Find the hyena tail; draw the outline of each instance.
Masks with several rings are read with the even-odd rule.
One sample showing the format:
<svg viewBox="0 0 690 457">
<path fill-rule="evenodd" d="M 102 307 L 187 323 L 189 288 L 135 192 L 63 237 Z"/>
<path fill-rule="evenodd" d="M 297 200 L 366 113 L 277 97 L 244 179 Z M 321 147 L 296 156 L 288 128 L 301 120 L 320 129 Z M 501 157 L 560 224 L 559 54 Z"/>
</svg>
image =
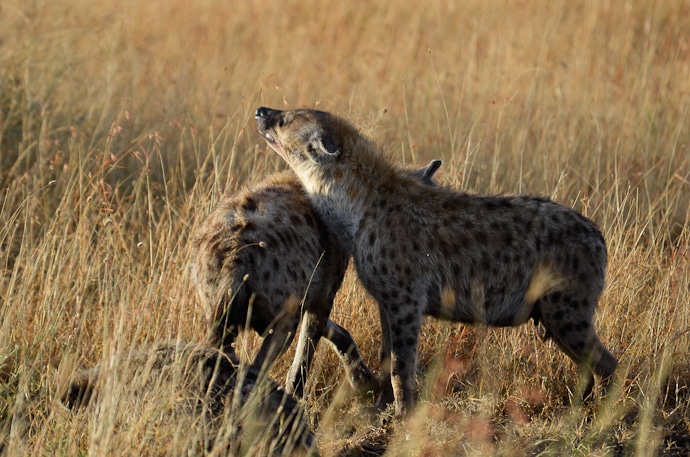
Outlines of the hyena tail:
<svg viewBox="0 0 690 457">
<path fill-rule="evenodd" d="M 234 281 L 226 288 L 221 287 L 220 290 L 224 291 L 223 295 L 216 301 L 216 306 L 211 317 L 211 331 L 208 340 L 209 346 L 217 348 L 227 354 L 234 354 L 234 350 L 232 346 L 238 336 L 240 328 L 245 327 L 248 323 L 246 322 L 253 295 L 245 277 Z"/>
</svg>

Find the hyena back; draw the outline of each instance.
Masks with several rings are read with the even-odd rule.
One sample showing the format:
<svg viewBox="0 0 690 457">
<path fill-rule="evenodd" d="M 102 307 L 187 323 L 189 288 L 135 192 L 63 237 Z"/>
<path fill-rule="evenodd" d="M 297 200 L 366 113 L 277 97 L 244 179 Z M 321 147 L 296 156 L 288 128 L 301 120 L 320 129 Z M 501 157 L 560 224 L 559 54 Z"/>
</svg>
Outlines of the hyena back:
<svg viewBox="0 0 690 457">
<path fill-rule="evenodd" d="M 607 255 L 603 236 L 595 224 L 575 211 L 544 198 L 528 196 L 495 196 L 473 195 L 451 189 L 422 186 L 398 172 L 381 153 L 348 122 L 334 115 L 312 110 L 279 111 L 260 107 L 255 114 L 259 132 L 269 145 L 285 159 L 300 179 L 315 208 L 344 247 L 352 253 L 359 278 L 365 287 L 378 301 L 382 321 L 384 385 L 391 385 L 397 414 L 401 414 L 413 404 L 414 379 L 421 322 L 424 314 L 466 323 L 482 323 L 495 326 L 516 326 L 532 318 L 543 325 L 548 336 L 582 369 L 590 372 L 586 395 L 593 385 L 591 372 L 608 379 L 616 370 L 617 360 L 602 344 L 592 324 L 594 312 L 604 284 Z M 385 392 L 379 400 L 381 404 L 389 400 Z"/>
<path fill-rule="evenodd" d="M 302 396 L 305 379 L 317 344 L 322 335 L 330 342 L 343 362 L 351 384 L 358 390 L 372 390 L 379 382 L 363 361 L 358 349 L 349 332 L 329 319 L 335 295 L 342 282 L 351 256 L 335 242 L 318 215 L 313 210 L 297 178 L 289 171 L 270 177 L 249 189 L 245 189 L 223 200 L 203 224 L 194 240 L 191 273 L 211 327 L 210 343 L 230 353 L 239 330 L 247 324 L 265 337 L 253 365 L 259 369 L 275 360 L 286 349 L 293 337 L 302 315 L 302 328 L 295 357 L 286 382 L 288 392 Z M 442 162 L 434 161 L 424 168 L 404 172 L 422 182 L 433 185 L 432 177 Z"/>
</svg>

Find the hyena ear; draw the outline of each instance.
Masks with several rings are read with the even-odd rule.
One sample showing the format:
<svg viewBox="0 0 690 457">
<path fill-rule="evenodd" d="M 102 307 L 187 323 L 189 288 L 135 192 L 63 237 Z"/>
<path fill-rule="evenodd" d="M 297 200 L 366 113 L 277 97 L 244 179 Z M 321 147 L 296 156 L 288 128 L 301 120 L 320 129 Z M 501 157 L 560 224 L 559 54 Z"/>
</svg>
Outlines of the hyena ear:
<svg viewBox="0 0 690 457">
<path fill-rule="evenodd" d="M 442 164 L 442 160 L 435 159 L 430 162 L 426 167 L 422 169 L 423 173 L 422 174 L 422 181 L 428 182 L 433 184 L 433 178 L 436 172 L 440 168 Z"/>
<path fill-rule="evenodd" d="M 316 132 L 312 132 L 309 136 L 306 146 L 306 152 L 314 162 L 320 163 L 324 163 L 332 161 L 340 154 L 340 150 L 330 136 L 320 131 Z"/>
<path fill-rule="evenodd" d="M 440 160 L 432 160 L 428 165 L 412 172 L 412 175 L 420 180 L 424 184 L 432 186 L 436 186 L 436 183 L 433 178 L 436 172 L 441 166 L 443 162 Z"/>
</svg>

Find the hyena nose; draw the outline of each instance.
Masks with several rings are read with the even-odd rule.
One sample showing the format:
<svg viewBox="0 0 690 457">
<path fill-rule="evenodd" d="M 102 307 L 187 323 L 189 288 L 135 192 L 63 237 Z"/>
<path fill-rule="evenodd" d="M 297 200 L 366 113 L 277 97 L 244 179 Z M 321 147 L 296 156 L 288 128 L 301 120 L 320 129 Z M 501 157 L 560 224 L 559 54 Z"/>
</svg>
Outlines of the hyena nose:
<svg viewBox="0 0 690 457">
<path fill-rule="evenodd" d="M 276 113 L 277 111 L 270 108 L 264 107 L 258 107 L 255 113 L 255 119 L 268 118 L 272 113 Z"/>
</svg>

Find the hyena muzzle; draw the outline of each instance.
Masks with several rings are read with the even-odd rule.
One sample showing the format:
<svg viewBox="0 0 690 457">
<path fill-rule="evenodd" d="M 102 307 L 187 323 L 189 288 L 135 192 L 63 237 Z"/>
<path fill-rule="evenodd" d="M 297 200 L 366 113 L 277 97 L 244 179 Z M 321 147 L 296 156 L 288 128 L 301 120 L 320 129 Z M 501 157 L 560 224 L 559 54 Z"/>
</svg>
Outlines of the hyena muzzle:
<svg viewBox="0 0 690 457">
<path fill-rule="evenodd" d="M 248 189 L 244 189 L 223 200 L 202 225 L 193 242 L 191 274 L 211 326 L 210 344 L 232 353 L 232 345 L 241 329 L 247 324 L 265 337 L 253 364 L 258 369 L 271 364 L 284 352 L 296 332 L 301 316 L 302 327 L 294 361 L 288 374 L 286 385 L 287 391 L 302 397 L 305 379 L 321 335 L 330 342 L 344 364 L 350 382 L 358 391 L 370 391 L 378 387 L 378 380 L 365 364 L 349 332 L 329 319 L 335 295 L 341 285 L 350 257 L 332 238 L 318 214 L 314 212 L 299 182 L 292 172 L 285 172 L 270 177 Z M 426 168 L 404 169 L 404 173 L 427 185 L 434 185 L 432 177 L 442 162 L 433 160 Z"/>
<path fill-rule="evenodd" d="M 589 376 L 584 395 L 588 395 L 593 385 L 592 372 L 608 380 L 617 368 L 617 360 L 602 344 L 592 324 L 594 312 L 604 284 L 607 255 L 604 238 L 595 224 L 577 212 L 545 198 L 529 196 L 496 196 L 474 195 L 447 188 L 424 186 L 400 173 L 374 145 L 345 120 L 325 112 L 303 109 L 282 111 L 259 107 L 255 115 L 259 132 L 269 146 L 285 159 L 300 179 L 315 209 L 343 247 L 352 253 L 359 278 L 365 287 L 378 300 L 383 336 L 382 380 L 384 391 L 379 399 L 380 406 L 394 397 L 396 413 L 401 414 L 414 404 L 414 381 L 421 321 L 424 314 L 460 322 L 504 326 L 520 325 L 531 318 L 545 327 L 545 333 Z"/>
</svg>

